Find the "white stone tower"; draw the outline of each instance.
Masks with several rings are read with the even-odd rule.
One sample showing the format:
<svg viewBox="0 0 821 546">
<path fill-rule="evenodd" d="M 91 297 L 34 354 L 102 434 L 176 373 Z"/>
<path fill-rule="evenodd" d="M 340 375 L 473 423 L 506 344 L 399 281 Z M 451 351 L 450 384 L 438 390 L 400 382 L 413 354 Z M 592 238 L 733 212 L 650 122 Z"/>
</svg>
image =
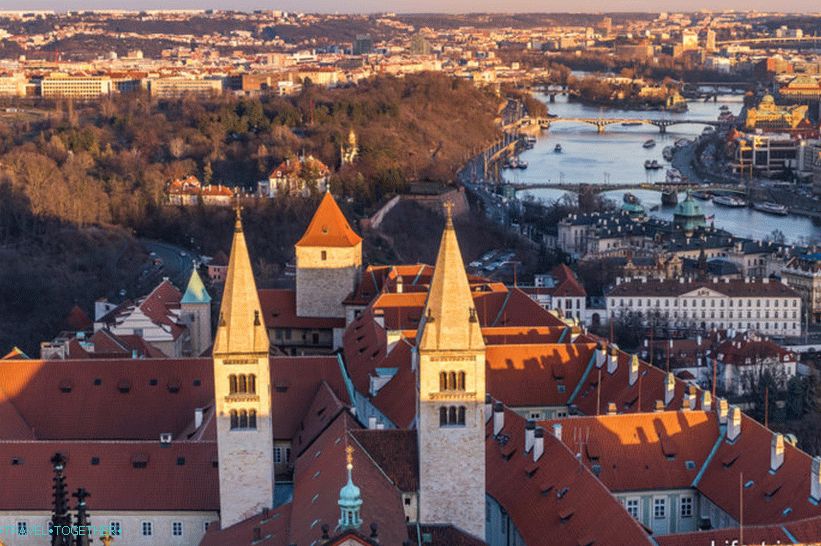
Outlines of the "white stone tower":
<svg viewBox="0 0 821 546">
<path fill-rule="evenodd" d="M 214 363 L 220 490 L 220 524 L 223 529 L 273 505 L 274 483 L 275 478 L 273 453 L 270 380 L 269 341 L 261 310 L 239 212 L 238 212 L 213 352 Z"/>
<path fill-rule="evenodd" d="M 188 325 L 190 336 L 191 356 L 198 357 L 209 348 L 212 342 L 211 321 L 211 299 L 196 268 L 194 266 L 185 292 L 181 300 L 181 314 Z"/>
<path fill-rule="evenodd" d="M 295 246 L 296 256 L 296 301 L 297 315 L 301 317 L 345 317 L 345 309 L 342 302 L 355 288 L 362 262 L 362 240 L 351 228 L 330 192 L 326 192 L 305 233 Z"/>
<path fill-rule="evenodd" d="M 451 206 L 447 206 L 446 224 L 439 250 L 423 317 L 417 335 L 417 357 L 418 397 L 417 420 L 420 478 L 420 522 L 452 524 L 481 539 L 485 538 L 485 423 L 483 412 L 485 397 L 485 346 L 451 216 Z"/>
<path fill-rule="evenodd" d="M 341 165 L 352 164 L 358 155 L 358 149 L 357 138 L 353 128 L 351 128 L 348 135 L 347 141 L 342 144 L 340 152 L 341 156 Z"/>
</svg>

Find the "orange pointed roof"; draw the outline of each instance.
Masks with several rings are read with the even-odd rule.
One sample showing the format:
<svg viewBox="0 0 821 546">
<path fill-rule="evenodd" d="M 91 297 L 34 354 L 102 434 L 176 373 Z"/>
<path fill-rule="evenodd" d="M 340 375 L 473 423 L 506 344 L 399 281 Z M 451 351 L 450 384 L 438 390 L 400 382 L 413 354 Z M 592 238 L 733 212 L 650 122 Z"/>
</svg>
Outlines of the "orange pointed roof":
<svg viewBox="0 0 821 546">
<path fill-rule="evenodd" d="M 326 192 L 307 229 L 301 239 L 297 242 L 295 246 L 310 247 L 353 247 L 363 240 L 353 231 L 330 192 Z"/>
</svg>

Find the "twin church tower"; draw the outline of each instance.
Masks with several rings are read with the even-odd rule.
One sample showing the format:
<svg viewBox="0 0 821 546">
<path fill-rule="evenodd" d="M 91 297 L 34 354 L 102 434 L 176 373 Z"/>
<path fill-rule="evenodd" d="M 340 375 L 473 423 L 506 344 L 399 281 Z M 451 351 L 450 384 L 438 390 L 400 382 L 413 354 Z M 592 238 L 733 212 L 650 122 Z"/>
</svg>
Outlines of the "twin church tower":
<svg viewBox="0 0 821 546">
<path fill-rule="evenodd" d="M 422 320 L 419 326 L 412 364 L 417 374 L 417 432 L 419 455 L 419 520 L 423 523 L 444 523 L 453 525 L 484 539 L 485 505 L 485 346 L 449 209 Z M 240 217 L 238 213 L 213 351 L 222 529 L 272 507 L 275 483 L 272 420 L 271 393 L 270 366 L 277 364 L 269 358 L 269 343 Z M 345 317 L 342 301 L 355 289 L 361 270 L 361 238 L 352 230 L 330 193 L 326 193 L 305 234 L 296 245 L 297 267 L 296 305 L 298 317 Z"/>
</svg>

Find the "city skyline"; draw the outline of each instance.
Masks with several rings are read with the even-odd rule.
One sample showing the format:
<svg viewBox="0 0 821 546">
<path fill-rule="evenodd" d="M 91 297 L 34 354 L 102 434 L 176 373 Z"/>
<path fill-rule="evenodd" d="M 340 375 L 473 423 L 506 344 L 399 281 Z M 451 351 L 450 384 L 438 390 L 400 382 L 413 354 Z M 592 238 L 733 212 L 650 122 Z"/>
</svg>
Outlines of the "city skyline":
<svg viewBox="0 0 821 546">
<path fill-rule="evenodd" d="M 669 0 L 661 3 L 651 0 L 620 0 L 604 5 L 596 0 L 583 0 L 570 5 L 559 2 L 541 2 L 537 0 L 518 0 L 503 3 L 493 0 L 470 1 L 466 0 L 456 0 L 445 5 L 434 0 L 424 0 L 412 2 L 408 0 L 395 0 L 388 2 L 376 0 L 360 0 L 346 5 L 342 10 L 334 0 L 311 0 L 307 2 L 296 0 L 286 0 L 273 5 L 253 0 L 241 0 L 232 5 L 232 9 L 243 11 L 262 9 L 317 13 L 380 13 L 384 12 L 469 14 L 474 13 L 596 13 L 640 12 L 655 13 L 660 11 L 693 12 L 701 10 L 718 11 L 727 10 L 750 11 L 771 11 L 785 13 L 820 13 L 817 4 L 811 0 L 792 0 L 776 4 L 768 0 L 756 0 L 745 2 L 738 0 L 728 0 L 699 4 L 694 4 L 685 0 Z M 43 0 L 23 3 L 15 0 L 8 6 L 3 7 L 8 10 L 48 10 L 59 11 L 120 9 L 124 10 L 161 9 L 225 9 L 224 4 L 210 0 L 178 0 L 167 2 L 144 0 L 135 3 L 127 0 L 78 0 L 67 2 L 60 0 Z"/>
</svg>

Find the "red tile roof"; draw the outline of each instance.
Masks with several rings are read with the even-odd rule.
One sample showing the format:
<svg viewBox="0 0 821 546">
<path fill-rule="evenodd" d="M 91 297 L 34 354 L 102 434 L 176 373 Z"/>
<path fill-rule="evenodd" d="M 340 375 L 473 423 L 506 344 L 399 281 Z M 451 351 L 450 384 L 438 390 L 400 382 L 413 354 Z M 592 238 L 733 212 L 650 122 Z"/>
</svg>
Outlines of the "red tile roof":
<svg viewBox="0 0 821 546">
<path fill-rule="evenodd" d="M 553 296 L 570 297 L 586 297 L 586 292 L 579 282 L 574 272 L 565 264 L 560 264 L 554 268 L 551 272 L 556 282 L 556 286 L 553 292 Z"/>
<path fill-rule="evenodd" d="M 584 415 L 606 414 L 609 402 L 615 403 L 618 412 L 654 411 L 657 400 L 664 400 L 666 372 L 642 361 L 639 364 L 639 378 L 633 386 L 629 385 L 629 366 L 632 355 L 618 351 L 618 367 L 613 374 L 607 373 L 607 362 L 600 368 L 592 367 L 578 390 L 578 394 L 572 401 Z M 679 409 L 689 386 L 680 380 L 675 380 L 674 396 L 666 409 L 671 410 Z M 601 385 L 598 387 L 599 370 L 601 370 Z M 701 399 L 700 389 L 697 396 L 699 404 Z M 597 409 L 597 398 L 601 403 Z"/>
<path fill-rule="evenodd" d="M 578 463 L 567 447 L 549 433 L 544 434 L 544 454 L 534 466 L 531 454 L 524 454 L 524 419 L 512 411 L 505 409 L 504 426 L 498 439 L 493 436 L 493 419 L 488 420 L 486 441 L 487 491 L 506 511 L 527 545 L 576 546 L 583 544 L 606 544 L 610 546 L 634 546 L 652 543 L 643 528 L 625 511 L 619 502 L 589 470 Z"/>
<path fill-rule="evenodd" d="M 340 516 L 337 503 L 340 488 L 348 481 L 345 466 L 345 448 L 348 443 L 353 446 L 353 481 L 361 489 L 363 502 L 361 513 L 364 530 L 374 521 L 378 524 L 380 540 L 382 544 L 401 545 L 407 537 L 405 518 L 400 492 L 350 435 L 350 431 L 361 428 L 348 413 L 344 411 L 297 460 L 295 465 L 293 504 L 290 532 L 290 542 L 296 544 L 310 544 L 321 537 L 323 523 L 334 529 Z"/>
<path fill-rule="evenodd" d="M 266 546 L 286 546 L 288 542 L 292 505 L 288 503 L 266 513 L 260 513 L 225 529 L 220 529 L 218 525 L 210 525 L 199 546 L 253 546 L 259 544 Z M 255 528 L 259 528 L 262 541 L 257 540 L 253 537 Z"/>
<path fill-rule="evenodd" d="M 79 306 L 75 304 L 70 311 L 65 320 L 65 323 L 68 328 L 73 331 L 80 331 L 93 327 L 93 322 L 85 312 Z"/>
<path fill-rule="evenodd" d="M 287 410 L 273 412 L 273 435 L 275 439 L 293 439 L 297 434 L 299 426 L 315 398 L 319 384 L 324 380 L 336 397 L 347 406 L 351 404 L 339 364 L 335 356 L 321 356 L 319 357 L 275 357 L 270 359 L 271 371 L 271 403 L 273 408 L 287 408 Z"/>
<path fill-rule="evenodd" d="M 92 493 L 87 504 L 90 511 L 157 511 L 161 510 L 190 511 L 196 510 L 219 511 L 219 485 L 218 470 L 213 463 L 217 457 L 217 446 L 215 442 L 173 442 L 167 447 L 161 447 L 159 441 L 143 442 L 34 442 L 0 441 L 0 460 L 4 461 L 3 486 L 0 490 L 0 510 L 23 511 L 29 510 L 48 511 L 52 508 L 52 482 L 53 472 L 50 459 L 58 451 L 68 458 L 65 473 L 68 490 L 84 487 Z M 147 460 L 147 468 L 134 468 L 132 460 L 136 455 Z M 18 459 L 19 465 L 8 464 L 14 458 Z M 91 463 L 94 457 L 99 459 L 98 464 Z"/>
<path fill-rule="evenodd" d="M 293 449 L 297 456 L 303 452 L 336 417 L 340 412 L 344 411 L 346 406 L 342 403 L 325 380 L 321 380 L 311 404 L 306 412 L 293 440 Z"/>
<path fill-rule="evenodd" d="M 566 344 L 511 345 L 492 345 L 487 347 L 486 354 L 486 391 L 497 399 L 512 407 L 541 406 L 556 406 L 565 405 L 591 359 L 595 345 L 591 344 Z"/>
<path fill-rule="evenodd" d="M 331 329 L 336 328 L 345 328 L 345 318 L 299 317 L 296 313 L 296 290 L 284 289 L 261 289 L 257 291 L 264 320 L 267 328 Z"/>
<path fill-rule="evenodd" d="M 386 429 L 381 430 L 355 429 L 350 432 L 357 442 L 396 486 L 401 492 L 418 492 L 419 484 L 417 430 L 408 430 Z"/>
<path fill-rule="evenodd" d="M 778 282 L 746 281 L 742 279 L 731 279 L 726 282 L 696 281 L 682 283 L 677 280 L 669 280 L 663 281 L 649 278 L 646 282 L 638 279 L 630 279 L 614 286 L 606 296 L 611 297 L 671 297 L 680 296 L 704 288 L 729 297 L 798 297 L 797 293 L 785 284 Z"/>
<path fill-rule="evenodd" d="M 431 540 L 430 544 L 437 546 L 485 546 L 486 542 L 466 533 L 451 525 L 438 524 L 432 524 L 420 525 L 408 524 L 408 533 L 411 543 L 417 544 L 422 543 L 423 535 L 429 535 Z"/>
<path fill-rule="evenodd" d="M 79 440 L 132 439 L 157 440 L 161 433 L 177 434 L 193 419 L 194 409 L 213 404 L 213 369 L 211 359 L 180 359 L 110 360 L 96 359 L 92 360 L 35 360 L 0 363 L 0 390 L 4 391 L 6 403 L 12 405 L 39 439 Z"/>
<path fill-rule="evenodd" d="M 535 326 L 537 327 L 525 326 L 517 327 L 483 327 L 482 331 L 487 345 L 530 344 L 544 344 L 557 343 L 560 338 L 565 335 L 568 328 L 564 326 L 553 327 Z"/>
<path fill-rule="evenodd" d="M 362 239 L 352 229 L 330 192 L 326 192 L 307 229 L 301 239 L 297 242 L 295 246 L 312 247 L 352 247 L 361 243 Z"/>
<path fill-rule="evenodd" d="M 613 492 L 662 489 L 685 489 L 690 487 L 698 472 L 705 462 L 720 432 L 715 412 L 691 411 L 666 412 L 578 417 L 540 423 L 550 432 L 554 423 L 562 423 L 562 440 L 572 452 L 581 453 L 581 460 L 586 466 L 599 465 L 599 479 Z M 692 463 L 688 469 L 687 461 Z"/>
<path fill-rule="evenodd" d="M 737 521 L 739 517 L 739 500 L 740 474 L 743 474 L 743 483 L 753 482 L 744 489 L 744 522 L 751 525 L 778 524 L 821 516 L 821 506 L 812 503 L 809 498 L 809 484 L 811 457 L 785 441 L 784 463 L 774 474 L 770 474 L 770 449 L 773 433 L 755 420 L 742 414 L 741 431 L 734 443 L 730 443 L 724 438 L 697 486 L 698 490 Z"/>
<path fill-rule="evenodd" d="M 177 359 L 113 360 L 96 359 L 92 360 L 37 360 L 0 362 L 0 414 L 11 415 L 18 414 L 39 440 L 100 440 L 105 439 L 156 440 L 161 433 L 179 434 L 189 426 L 196 408 L 204 408 L 213 404 L 213 365 L 211 359 Z M 345 404 L 350 403 L 340 367 L 335 356 L 320 357 L 275 357 L 270 359 L 272 407 L 287 409 L 273 413 L 273 432 L 276 439 L 293 439 L 323 380 L 338 398 Z M 20 435 L 19 423 L 12 429 Z"/>
</svg>

